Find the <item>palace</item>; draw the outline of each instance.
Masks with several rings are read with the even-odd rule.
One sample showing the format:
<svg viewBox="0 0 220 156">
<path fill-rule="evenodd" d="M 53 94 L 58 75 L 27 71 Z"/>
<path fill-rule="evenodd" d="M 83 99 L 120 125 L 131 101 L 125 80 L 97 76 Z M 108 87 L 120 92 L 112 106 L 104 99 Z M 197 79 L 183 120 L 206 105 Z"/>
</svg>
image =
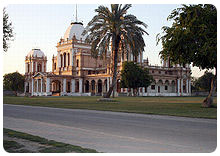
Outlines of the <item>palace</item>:
<svg viewBox="0 0 220 156">
<path fill-rule="evenodd" d="M 47 73 L 47 56 L 39 49 L 32 49 L 25 58 L 25 93 L 35 96 L 85 96 L 102 95 L 106 93 L 111 85 L 112 79 L 110 51 L 105 59 L 99 57 L 96 59 L 91 56 L 91 46 L 85 42 L 86 35 L 82 36 L 84 29 L 82 22 L 72 22 L 65 32 L 64 36 L 57 44 L 57 56 L 52 56 L 52 71 Z M 163 61 L 162 66 L 155 66 L 149 65 L 148 59 L 143 60 L 143 53 L 140 53 L 138 57 L 134 57 L 132 54 L 128 54 L 128 56 L 120 57 L 118 63 L 118 70 L 122 70 L 122 63 L 125 61 L 135 61 L 143 67 L 149 68 L 149 72 L 156 81 L 146 88 L 139 88 L 139 96 L 191 96 L 191 79 L 190 74 L 191 70 L 189 65 L 181 66 L 177 64 L 172 66 L 168 61 Z M 132 89 L 126 88 L 120 88 L 120 74 L 118 74 L 115 96 L 124 96 L 132 94 Z"/>
</svg>

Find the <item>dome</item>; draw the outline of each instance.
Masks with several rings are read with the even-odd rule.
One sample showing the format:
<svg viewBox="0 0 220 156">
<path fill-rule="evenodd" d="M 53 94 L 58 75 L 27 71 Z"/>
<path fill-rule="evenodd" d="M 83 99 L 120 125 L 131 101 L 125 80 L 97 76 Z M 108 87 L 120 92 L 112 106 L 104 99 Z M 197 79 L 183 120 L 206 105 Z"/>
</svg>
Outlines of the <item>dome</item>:
<svg viewBox="0 0 220 156">
<path fill-rule="evenodd" d="M 39 57 L 43 57 L 41 56 L 45 57 L 44 53 L 39 49 L 32 49 L 27 55 L 29 58 L 30 56 L 37 57 L 35 56 Z"/>
<path fill-rule="evenodd" d="M 64 40 L 67 40 L 67 37 L 70 41 L 72 39 L 75 34 L 77 40 L 80 40 L 82 37 L 82 40 L 86 40 L 85 39 L 87 35 L 85 35 L 83 36 L 82 34 L 84 30 L 83 24 L 80 22 L 72 22 L 71 24 L 66 31 L 64 35 Z"/>
</svg>

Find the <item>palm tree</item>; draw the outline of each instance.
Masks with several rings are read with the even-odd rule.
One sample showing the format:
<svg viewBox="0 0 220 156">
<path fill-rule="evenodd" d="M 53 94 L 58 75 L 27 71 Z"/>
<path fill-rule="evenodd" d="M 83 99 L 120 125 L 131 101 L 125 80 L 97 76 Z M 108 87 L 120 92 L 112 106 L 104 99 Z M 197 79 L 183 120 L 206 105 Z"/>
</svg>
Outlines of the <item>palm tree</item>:
<svg viewBox="0 0 220 156">
<path fill-rule="evenodd" d="M 109 90 L 105 97 L 109 98 L 111 94 L 116 83 L 117 74 L 117 70 L 118 56 L 120 55 L 124 56 L 124 54 L 132 53 L 134 56 L 138 56 L 138 54 L 144 50 L 145 43 L 143 37 L 142 37 L 144 33 L 148 35 L 148 33 L 143 29 L 148 27 L 144 22 L 137 19 L 134 15 L 126 14 L 128 9 L 131 7 L 131 4 L 127 4 L 123 6 L 118 4 L 111 4 L 111 10 L 107 7 L 101 5 L 95 10 L 98 14 L 94 16 L 92 20 L 88 24 L 83 34 L 89 33 L 86 39 L 86 42 L 91 44 L 91 52 L 93 57 L 99 57 L 97 56 L 107 57 L 109 51 L 112 53 L 110 53 L 112 64 L 112 84 L 109 89 Z"/>
</svg>

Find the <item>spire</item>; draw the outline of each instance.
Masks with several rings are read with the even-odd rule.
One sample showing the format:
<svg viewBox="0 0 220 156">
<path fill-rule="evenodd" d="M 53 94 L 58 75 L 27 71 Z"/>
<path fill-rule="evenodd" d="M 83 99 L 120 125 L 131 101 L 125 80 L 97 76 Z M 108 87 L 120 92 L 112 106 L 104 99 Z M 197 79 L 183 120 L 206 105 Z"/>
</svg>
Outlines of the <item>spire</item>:
<svg viewBox="0 0 220 156">
<path fill-rule="evenodd" d="M 77 3 L 76 5 L 76 23 L 77 21 Z"/>
</svg>

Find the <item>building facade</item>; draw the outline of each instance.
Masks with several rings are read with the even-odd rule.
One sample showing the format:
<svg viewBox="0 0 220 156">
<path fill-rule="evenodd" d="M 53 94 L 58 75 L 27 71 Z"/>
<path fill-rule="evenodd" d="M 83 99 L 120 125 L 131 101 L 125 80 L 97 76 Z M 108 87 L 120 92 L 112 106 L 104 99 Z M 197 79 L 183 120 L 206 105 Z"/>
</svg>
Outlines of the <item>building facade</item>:
<svg viewBox="0 0 220 156">
<path fill-rule="evenodd" d="M 79 22 L 72 22 L 66 31 L 63 38 L 61 38 L 57 44 L 57 55 L 52 57 L 52 71 L 47 73 L 47 58 L 43 52 L 39 49 L 32 49 L 27 55 L 25 59 L 25 92 L 30 94 L 33 96 L 83 96 L 102 95 L 106 93 L 111 85 L 112 79 L 110 52 L 108 53 L 106 58 L 101 58 L 100 56 L 96 59 L 91 56 L 91 46 L 85 42 L 86 35 L 84 36 L 81 35 L 84 30 L 83 24 Z M 191 95 L 191 88 L 190 73 L 191 71 L 189 65 L 183 66 L 177 65 L 171 66 L 168 61 L 163 61 L 163 66 L 150 66 L 148 60 L 143 60 L 143 53 L 136 57 L 129 53 L 128 56 L 119 57 L 118 64 L 118 70 L 122 70 L 122 63 L 125 61 L 134 61 L 146 68 L 148 68 L 150 73 L 156 81 L 146 88 L 139 88 L 139 96 L 187 96 Z M 126 88 L 120 88 L 120 74 L 118 74 L 116 89 L 115 95 L 128 95 L 132 94 L 132 89 Z"/>
</svg>

